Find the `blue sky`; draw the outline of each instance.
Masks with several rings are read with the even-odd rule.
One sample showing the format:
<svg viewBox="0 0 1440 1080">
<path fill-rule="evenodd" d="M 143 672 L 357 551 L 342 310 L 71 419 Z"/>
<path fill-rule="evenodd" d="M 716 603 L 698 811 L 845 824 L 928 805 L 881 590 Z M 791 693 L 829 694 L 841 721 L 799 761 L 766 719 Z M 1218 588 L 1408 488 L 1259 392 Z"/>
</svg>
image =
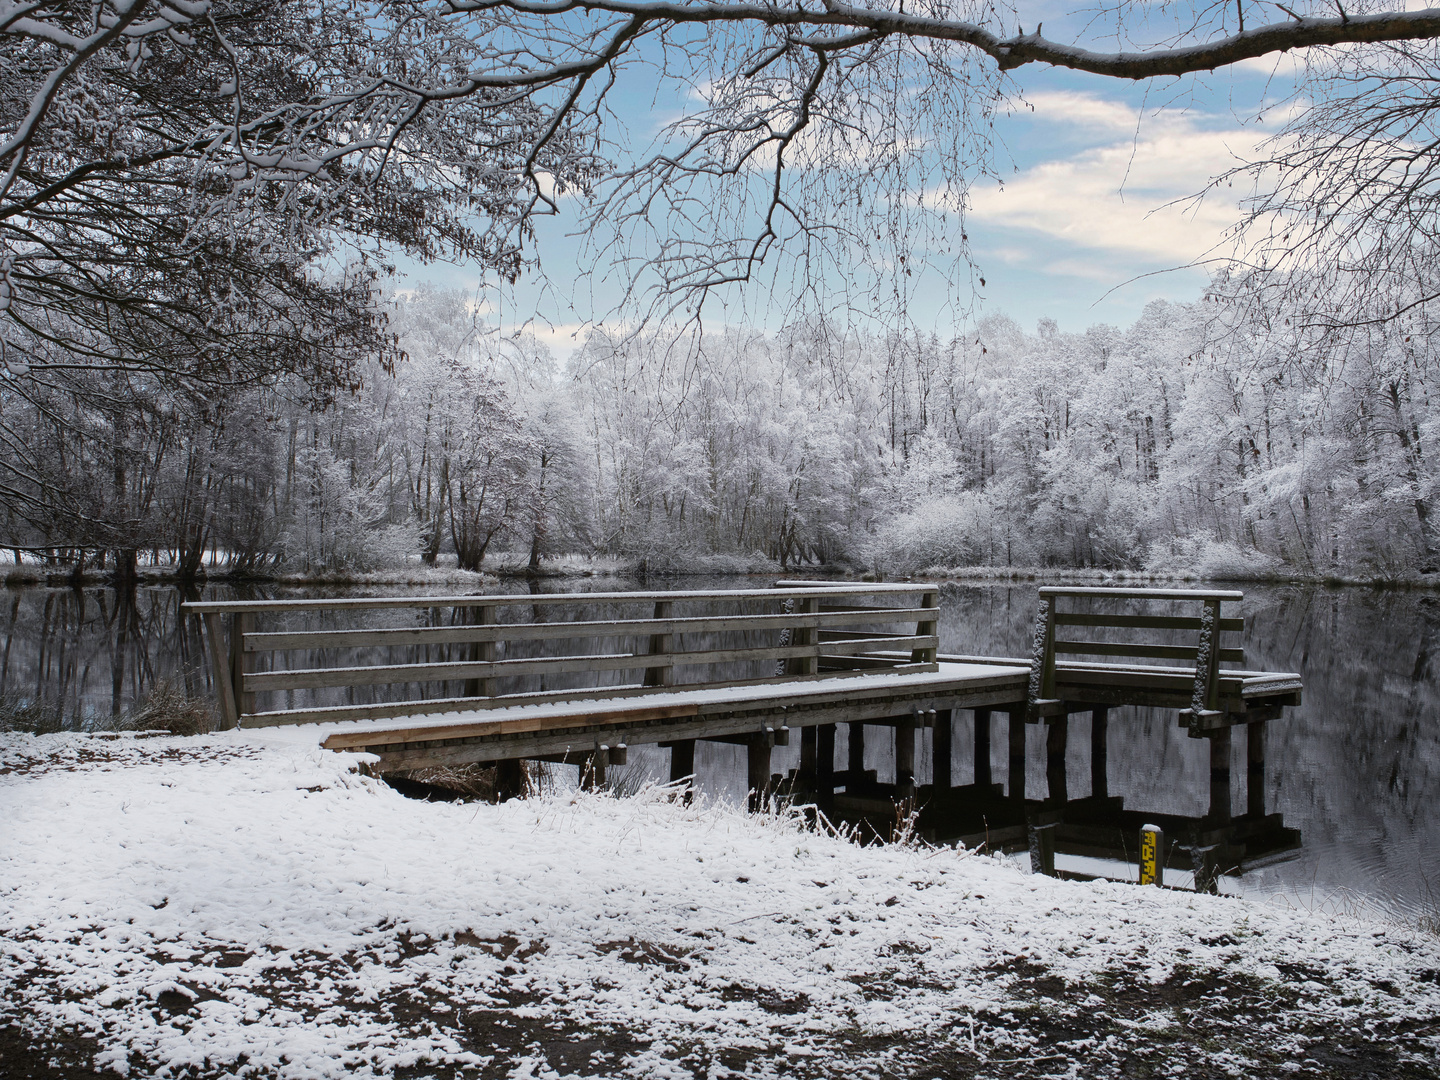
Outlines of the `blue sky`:
<svg viewBox="0 0 1440 1080">
<path fill-rule="evenodd" d="M 1040 318 L 1054 318 L 1064 330 L 1078 331 L 1098 322 L 1126 326 L 1155 298 L 1189 301 L 1201 293 L 1208 273 L 1187 264 L 1227 252 L 1226 231 L 1239 217 L 1243 184 L 1213 190 L 1198 205 L 1186 201 L 1254 150 L 1282 118 L 1274 104 L 1292 91 L 1291 61 L 1266 59 L 1200 78 L 1168 79 L 1136 84 L 1029 65 L 1014 74 L 1026 106 L 996 121 L 996 167 L 1006 182 L 982 181 L 972 189 L 972 208 L 967 227 L 974 256 L 986 283 L 971 303 L 968 283 L 954 291 L 933 271 L 910 305 L 914 324 L 947 335 L 976 315 L 1006 314 L 1030 330 Z M 604 283 L 576 276 L 575 204 L 562 202 L 562 218 L 541 223 L 539 245 L 546 272 L 544 283 L 526 279 L 517 290 L 484 290 L 486 316 L 507 330 L 538 315 L 531 327 L 559 358 L 573 350 L 586 320 L 603 316 L 614 295 Z M 412 279 L 475 290 L 480 276 L 469 266 L 404 267 Z M 638 86 L 625 101 L 635 106 L 632 135 L 645 135 L 646 114 L 655 95 Z M 1045 14 L 1046 36 L 1068 41 L 1066 22 Z"/>
</svg>

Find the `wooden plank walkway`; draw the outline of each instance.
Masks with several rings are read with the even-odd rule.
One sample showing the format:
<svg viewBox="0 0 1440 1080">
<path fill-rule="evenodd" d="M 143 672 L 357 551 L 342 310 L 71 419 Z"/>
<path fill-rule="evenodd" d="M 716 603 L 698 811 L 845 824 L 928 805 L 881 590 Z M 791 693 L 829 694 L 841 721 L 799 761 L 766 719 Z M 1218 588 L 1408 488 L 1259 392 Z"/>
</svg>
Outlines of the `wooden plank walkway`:
<svg viewBox="0 0 1440 1080">
<path fill-rule="evenodd" d="M 784 784 L 792 796 L 835 809 L 838 789 L 853 803 L 914 799 L 916 733 L 930 728 L 936 772 L 926 796 L 938 806 L 952 788 L 950 762 L 956 711 L 974 712 L 976 791 L 989 790 L 990 716 L 998 710 L 1010 719 L 1010 797 L 1023 806 L 1025 725 L 1044 723 L 1063 760 L 1069 715 L 1090 712 L 1102 777 L 1107 710 L 1131 704 L 1171 708 L 1192 736 L 1211 740 L 1212 785 L 1223 760 L 1227 819 L 1230 731 L 1246 726 L 1252 790 L 1264 771 L 1264 723 L 1301 700 L 1298 674 L 1220 668 L 1244 660 L 1239 648 L 1221 646 L 1221 636 L 1243 630 L 1243 621 L 1220 612 L 1242 594 L 1228 591 L 1042 588 L 1031 658 L 939 655 L 940 589 L 929 583 L 864 585 L 787 581 L 768 589 L 356 598 L 187 603 L 204 624 L 218 698 L 226 726 L 300 726 L 326 748 L 374 753 L 381 773 L 478 762 L 569 761 L 594 783 L 639 743 L 671 747 L 673 780 L 693 774 L 695 741 L 743 742 L 749 749 L 748 783 L 757 806 L 781 779 L 770 772 L 771 748 L 800 737 L 801 765 Z M 879 726 L 894 740 L 895 782 L 882 786 L 863 768 L 865 728 Z M 835 730 L 849 724 L 848 767 L 835 768 Z M 1156 644 L 1157 633 L 1181 640 Z"/>
</svg>

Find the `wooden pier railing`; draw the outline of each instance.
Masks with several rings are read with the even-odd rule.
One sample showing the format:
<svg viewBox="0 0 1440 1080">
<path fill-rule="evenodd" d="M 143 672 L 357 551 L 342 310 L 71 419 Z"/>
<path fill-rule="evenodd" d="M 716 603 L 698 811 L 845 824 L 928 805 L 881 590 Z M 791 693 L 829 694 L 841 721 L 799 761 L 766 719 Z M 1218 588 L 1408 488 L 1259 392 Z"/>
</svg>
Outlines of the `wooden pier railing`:
<svg viewBox="0 0 1440 1080">
<path fill-rule="evenodd" d="M 1066 712 L 1066 701 L 1057 694 L 1057 665 L 1061 656 L 1096 656 L 1118 658 L 1129 661 L 1178 660 L 1193 663 L 1193 685 L 1188 709 L 1181 710 L 1182 718 L 1196 731 L 1222 715 L 1220 663 L 1244 663 L 1243 649 L 1221 647 L 1220 634 L 1242 632 L 1243 619 L 1221 617 L 1221 604 L 1244 599 L 1239 591 L 1079 587 L 1042 587 L 1035 629 L 1027 701 L 1029 720 Z M 1120 600 L 1200 605 L 1196 614 L 1117 613 L 1100 610 L 1060 610 L 1060 600 L 1089 601 Z M 1114 639 L 1092 640 L 1056 636 L 1062 627 L 1085 631 L 1116 631 L 1179 632 L 1192 640 L 1168 643 Z M 1143 675 L 1148 674 L 1143 666 L 1124 665 Z"/>
<path fill-rule="evenodd" d="M 184 607 L 203 619 L 224 727 L 256 726 L 395 717 L 543 702 L 634 696 L 699 684 L 709 688 L 822 678 L 852 671 L 935 672 L 938 593 L 934 585 L 836 585 L 785 581 L 769 589 L 192 602 Z M 259 708 L 260 695 L 311 694 L 380 686 L 422 687 L 420 699 Z M 321 613 L 353 613 L 353 626 L 334 629 L 260 628 L 258 619 L 280 616 L 314 619 Z M 376 612 L 413 611 L 415 625 L 375 626 Z M 562 690 L 516 688 L 524 677 L 580 683 Z M 381 662 L 356 661 L 359 650 L 380 650 Z M 604 608 L 605 618 L 574 618 L 576 611 Z M 301 667 L 289 666 L 285 656 L 299 652 L 309 657 Z M 391 659 L 396 648 L 410 651 L 410 658 Z M 228 637 L 221 618 L 229 616 Z"/>
</svg>

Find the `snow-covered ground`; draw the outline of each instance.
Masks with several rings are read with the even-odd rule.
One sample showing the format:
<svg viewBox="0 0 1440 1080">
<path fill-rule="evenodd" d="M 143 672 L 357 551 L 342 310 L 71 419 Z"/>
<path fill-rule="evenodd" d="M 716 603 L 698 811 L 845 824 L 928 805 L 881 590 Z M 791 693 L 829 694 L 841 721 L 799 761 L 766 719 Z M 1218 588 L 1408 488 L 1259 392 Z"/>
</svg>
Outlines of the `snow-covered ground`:
<svg viewBox="0 0 1440 1080">
<path fill-rule="evenodd" d="M 255 734 L 231 733 L 194 739 L 0 735 L 0 1027 L 23 1027 L 30 1052 L 42 1058 L 57 1039 L 121 1074 L 167 1076 L 831 1076 L 1440 1076 L 1440 941 L 1421 932 L 1227 898 L 1030 876 L 995 858 L 920 846 L 860 847 L 785 815 L 751 816 L 726 805 L 684 803 L 663 787 L 627 799 L 573 792 L 499 805 L 412 802 L 355 771 L 360 759 Z"/>
</svg>

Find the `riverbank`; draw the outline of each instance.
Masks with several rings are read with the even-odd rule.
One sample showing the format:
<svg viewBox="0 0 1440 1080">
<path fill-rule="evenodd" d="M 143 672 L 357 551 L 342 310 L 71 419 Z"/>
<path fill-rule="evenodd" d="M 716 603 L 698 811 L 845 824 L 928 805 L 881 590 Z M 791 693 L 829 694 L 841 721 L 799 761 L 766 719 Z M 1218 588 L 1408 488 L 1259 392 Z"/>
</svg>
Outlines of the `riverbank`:
<svg viewBox="0 0 1440 1080">
<path fill-rule="evenodd" d="M 1036 877 L 976 853 L 907 845 L 860 847 L 783 815 L 755 816 L 702 800 L 688 806 L 662 787 L 628 798 L 562 792 L 502 806 L 415 802 L 356 772 L 357 760 L 247 733 L 190 738 L 0 737 L 0 1029 L 4 1034 L 0 1074 L 22 1076 L 25 1061 L 146 1075 L 293 1077 L 366 1076 L 1160 1076 L 1440 1076 L 1440 941 L 1420 930 L 1228 898 Z"/>
</svg>

